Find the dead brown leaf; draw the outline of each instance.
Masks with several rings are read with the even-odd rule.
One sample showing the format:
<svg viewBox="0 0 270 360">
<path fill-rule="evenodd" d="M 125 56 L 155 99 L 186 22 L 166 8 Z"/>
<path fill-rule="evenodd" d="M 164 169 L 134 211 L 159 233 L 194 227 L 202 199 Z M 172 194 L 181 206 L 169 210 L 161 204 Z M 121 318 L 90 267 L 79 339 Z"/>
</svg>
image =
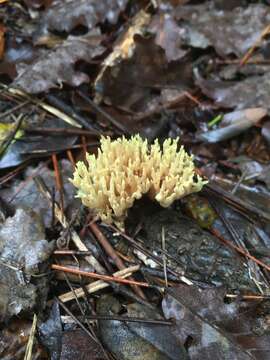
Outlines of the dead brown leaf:
<svg viewBox="0 0 270 360">
<path fill-rule="evenodd" d="M 236 301 L 229 304 L 224 303 L 225 290 L 215 288 L 201 290 L 193 286 L 180 285 L 179 287 L 170 290 L 164 299 L 162 304 L 164 313 L 166 318 L 174 318 L 176 322 L 175 332 L 181 341 L 185 342 L 188 338 L 192 340 L 189 349 L 190 360 L 222 359 L 239 360 L 255 359 L 262 360 L 269 360 L 270 338 L 269 316 L 270 312 L 269 303 L 249 303 L 249 304 Z"/>
<path fill-rule="evenodd" d="M 211 80 L 206 80 L 198 76 L 197 83 L 205 95 L 215 100 L 216 104 L 224 107 L 240 109 L 258 107 L 263 107 L 269 111 L 270 107 L 269 98 L 269 90 L 270 72 L 260 76 L 251 76 L 241 81 L 235 82 L 231 81 Z"/>
<path fill-rule="evenodd" d="M 176 22 L 171 14 L 164 14 L 162 13 L 155 16 L 152 20 L 148 30 L 155 35 L 155 40 L 156 44 L 163 48 L 169 62 L 180 59 L 187 53 L 187 50 L 181 49 L 182 42 L 181 37 L 181 29 Z"/>
<path fill-rule="evenodd" d="M 175 11 L 175 18 L 182 21 L 181 25 L 182 29 L 182 40 L 187 44 L 193 47 L 206 48 L 212 45 L 220 56 L 225 56 L 233 53 L 240 57 L 244 55 L 251 46 L 259 39 L 264 28 L 269 24 L 270 18 L 270 7 L 262 4 L 253 4 L 246 7 L 238 7 L 232 10 L 225 10 L 221 11 L 214 6 L 213 2 L 207 2 L 199 5 L 191 5 L 179 6 Z"/>
<path fill-rule="evenodd" d="M 17 66 L 17 70 L 19 74 L 13 83 L 13 87 L 18 87 L 29 93 L 35 94 L 49 90 L 50 88 L 61 87 L 64 82 L 72 86 L 77 86 L 90 80 L 87 74 L 74 70 L 74 65 L 77 61 L 82 60 L 88 62 L 95 57 L 102 54 L 105 49 L 100 45 L 101 37 L 98 30 L 94 30 L 82 36 L 70 36 L 60 45 L 54 49 L 45 51 L 35 62 L 28 65 L 21 66 L 21 70 L 18 64 Z"/>
<path fill-rule="evenodd" d="M 106 21 L 113 24 L 117 22 L 119 13 L 124 10 L 128 1 L 126 0 L 104 0 L 100 1 L 92 0 L 54 0 L 45 15 L 42 21 L 41 27 L 45 30 L 64 32 L 68 32 L 79 25 L 84 25 L 90 30 L 94 28 L 97 23 L 102 23 Z"/>
</svg>

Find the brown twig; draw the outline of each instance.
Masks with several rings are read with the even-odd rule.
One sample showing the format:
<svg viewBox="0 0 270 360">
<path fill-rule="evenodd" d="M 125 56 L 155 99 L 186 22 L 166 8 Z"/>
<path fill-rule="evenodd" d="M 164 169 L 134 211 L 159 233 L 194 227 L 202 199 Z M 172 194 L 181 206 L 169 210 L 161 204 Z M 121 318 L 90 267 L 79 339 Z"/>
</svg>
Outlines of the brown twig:
<svg viewBox="0 0 270 360">
<path fill-rule="evenodd" d="M 77 135 L 92 136 L 99 137 L 100 133 L 96 131 L 92 130 L 87 130 L 75 128 L 53 128 L 39 127 L 31 128 L 31 127 L 24 130 L 27 133 L 36 133 L 48 135 L 52 136 L 67 135 L 72 136 Z"/>
<path fill-rule="evenodd" d="M 142 287 L 148 287 L 146 288 L 153 287 L 146 282 L 142 282 L 131 280 L 121 278 L 112 276 L 99 274 L 91 272 L 88 272 L 76 269 L 63 266 L 55 264 L 52 264 L 51 267 L 54 270 L 62 271 L 65 272 L 80 276 L 96 279 L 102 280 L 108 282 L 114 282 L 122 284 L 130 285 L 134 285 Z"/>
<path fill-rule="evenodd" d="M 55 177 L 56 187 L 60 195 L 60 206 L 62 213 L 64 210 L 64 201 L 63 186 L 61 174 L 59 168 L 57 157 L 56 153 L 52 154 L 52 160 L 54 169 L 54 173 Z"/>
<path fill-rule="evenodd" d="M 207 184 L 204 188 L 206 192 L 212 193 L 216 194 L 221 195 L 223 200 L 231 205 L 234 209 L 239 211 L 239 212 L 245 216 L 248 216 L 244 213 L 247 212 L 251 215 L 255 216 L 257 220 L 259 220 L 270 221 L 270 215 L 269 215 L 261 210 L 259 208 L 252 205 L 243 201 L 239 198 L 233 195 L 219 186 L 212 182 Z"/>
<path fill-rule="evenodd" d="M 94 234 L 98 241 L 104 249 L 108 256 L 112 259 L 119 270 L 123 270 L 126 266 L 125 265 L 121 259 L 116 253 L 114 249 L 105 237 L 98 227 L 96 223 L 91 223 L 90 222 L 89 227 Z M 133 288 L 137 295 L 144 299 L 145 299 L 145 297 L 143 293 L 139 288 L 134 286 Z"/>
<path fill-rule="evenodd" d="M 78 288 L 73 291 L 70 291 L 66 293 L 59 296 L 61 300 L 61 301 L 66 302 L 70 301 L 74 299 L 74 292 L 77 298 L 79 298 L 85 296 L 85 292 L 83 288 Z M 96 292 L 109 286 L 109 283 L 99 280 L 96 281 L 91 283 L 85 286 L 85 289 L 88 294 Z M 124 278 L 128 277 L 133 273 L 139 270 L 140 266 L 139 265 L 135 265 L 125 269 L 126 270 L 121 270 L 114 273 L 113 276 Z"/>
<path fill-rule="evenodd" d="M 84 156 L 85 160 L 86 159 L 86 155 L 88 151 L 87 152 L 87 147 L 86 143 L 87 145 L 86 138 L 85 136 L 81 136 L 81 140 L 83 148 Z"/>
<path fill-rule="evenodd" d="M 7 182 L 17 175 L 28 165 L 29 161 L 30 160 L 26 160 L 25 162 L 16 168 L 12 171 L 0 178 L 0 186 Z"/>
<path fill-rule="evenodd" d="M 245 300 L 259 300 L 270 299 L 270 296 L 268 295 L 248 295 L 230 294 L 226 294 L 225 297 L 227 298 L 236 299 L 240 299 L 238 298 Z"/>
<path fill-rule="evenodd" d="M 65 152 L 67 152 L 68 159 L 69 159 L 74 169 L 76 165 L 76 164 L 71 150 L 69 149 Z"/>
<path fill-rule="evenodd" d="M 240 62 L 240 66 L 242 66 L 246 64 L 253 53 L 258 46 L 260 46 L 261 43 L 264 37 L 270 33 L 270 25 L 267 25 L 262 32 L 259 38 L 255 43 L 247 52 L 241 60 Z"/>
</svg>

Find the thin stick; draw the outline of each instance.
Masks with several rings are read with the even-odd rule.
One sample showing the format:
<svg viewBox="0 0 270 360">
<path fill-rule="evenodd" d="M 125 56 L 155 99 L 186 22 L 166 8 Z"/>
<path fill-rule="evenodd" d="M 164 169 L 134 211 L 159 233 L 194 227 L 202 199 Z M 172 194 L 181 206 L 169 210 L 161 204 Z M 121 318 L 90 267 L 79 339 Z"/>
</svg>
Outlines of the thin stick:
<svg viewBox="0 0 270 360">
<path fill-rule="evenodd" d="M 167 270 L 166 255 L 163 253 L 163 262 L 164 276 L 166 287 L 168 287 L 168 283 Z M 165 233 L 164 226 L 162 226 L 162 250 L 165 251 L 166 251 L 165 240 Z"/>
<path fill-rule="evenodd" d="M 57 157 L 56 153 L 52 154 L 52 159 L 54 170 L 55 179 L 56 187 L 60 195 L 60 207 L 63 214 L 64 211 L 64 202 L 63 187 L 62 180 L 59 168 Z"/>
<path fill-rule="evenodd" d="M 35 313 L 34 315 L 32 325 L 28 341 L 26 348 L 24 359 L 25 360 L 31 360 L 32 358 L 32 353 L 34 341 L 35 331 L 36 333 L 37 317 Z"/>
<path fill-rule="evenodd" d="M 106 252 L 108 256 L 110 256 L 119 270 L 122 270 L 126 268 L 125 264 L 123 262 L 119 256 L 117 254 L 114 249 L 99 229 L 96 223 L 90 223 L 89 226 L 92 231 L 99 242 Z M 138 288 L 134 286 L 133 288 L 136 294 L 141 297 L 141 298 L 146 299 L 142 291 Z"/>
<path fill-rule="evenodd" d="M 256 48 L 260 45 L 264 37 L 269 34 L 270 30 L 270 25 L 267 25 L 262 32 L 259 38 L 251 48 L 249 49 L 240 62 L 240 66 L 242 66 L 246 64 Z"/>
<path fill-rule="evenodd" d="M 76 164 L 71 150 L 69 148 L 67 151 L 67 155 L 74 169 L 75 169 Z"/>
<path fill-rule="evenodd" d="M 51 136 L 67 135 L 71 136 L 78 135 L 92 136 L 99 137 L 100 133 L 93 130 L 87 130 L 75 128 L 49 128 L 41 127 L 38 127 L 34 128 L 28 128 L 24 130 L 27 133 L 34 133 L 47 134 Z"/>
<path fill-rule="evenodd" d="M 257 300 L 270 299 L 270 296 L 268 295 L 248 295 L 230 294 L 226 294 L 225 297 L 228 298 L 233 298 L 231 299 L 239 298 L 245 300 Z"/>
<path fill-rule="evenodd" d="M 84 292 L 83 288 L 76 288 L 78 289 L 74 289 L 74 291 L 70 291 L 66 293 L 59 296 L 59 298 L 63 303 L 73 300 L 75 296 L 74 293 L 75 293 L 77 298 L 79 298 L 85 296 L 85 292 Z M 93 282 L 85 286 L 86 291 L 90 294 L 110 286 L 110 284 L 100 280 Z M 114 276 L 123 278 L 127 278 L 128 277 L 133 273 L 139 270 L 141 266 L 137 265 L 136 266 L 132 266 L 123 270 L 115 272 L 113 275 Z"/>
<path fill-rule="evenodd" d="M 52 200 L 51 195 L 43 181 L 42 178 L 37 176 L 35 179 L 35 184 L 36 182 L 37 187 L 44 196 L 46 197 L 52 207 Z M 70 231 L 71 238 L 74 243 L 80 251 L 89 251 L 89 250 L 82 241 L 79 236 L 75 230 L 71 228 Z M 64 229 L 69 229 L 69 224 L 65 216 L 62 212 L 60 208 L 56 202 L 55 205 L 55 215 L 58 220 L 62 225 Z M 105 272 L 105 270 L 95 257 L 92 254 L 90 255 L 85 256 L 85 260 L 92 265 L 94 269 L 98 272 L 103 273 Z"/>
<path fill-rule="evenodd" d="M 0 115 L 0 120 L 1 120 L 11 114 L 17 110 L 19 110 L 20 109 L 31 102 L 27 101 L 29 100 L 25 101 L 17 105 L 1 114 Z"/>
<path fill-rule="evenodd" d="M 140 286 L 143 287 L 151 287 L 148 283 L 135 281 L 112 276 L 99 274 L 91 272 L 88 272 L 76 269 L 63 266 L 55 264 L 52 264 L 51 267 L 54 270 L 56 270 L 74 274 L 75 275 L 83 276 L 110 282 L 116 282 L 121 284 L 134 285 Z"/>
</svg>

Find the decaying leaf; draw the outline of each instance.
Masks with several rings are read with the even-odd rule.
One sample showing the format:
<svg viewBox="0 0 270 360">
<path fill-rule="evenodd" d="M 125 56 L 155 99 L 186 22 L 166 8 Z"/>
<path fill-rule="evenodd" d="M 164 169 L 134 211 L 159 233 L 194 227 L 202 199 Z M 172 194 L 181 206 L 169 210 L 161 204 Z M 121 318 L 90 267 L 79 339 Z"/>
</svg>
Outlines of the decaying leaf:
<svg viewBox="0 0 270 360">
<path fill-rule="evenodd" d="M 163 254 L 162 247 L 163 235 L 166 242 L 167 265 L 176 271 L 183 273 L 189 279 L 196 281 L 207 286 L 214 286 L 218 287 L 223 286 L 230 291 L 238 291 L 249 292 L 256 291 L 257 289 L 249 273 L 244 261 L 231 249 L 223 244 L 214 236 L 206 231 L 201 229 L 199 225 L 188 217 L 182 215 L 179 211 L 175 211 L 170 209 L 162 209 L 154 214 L 146 215 L 144 211 L 142 215 L 142 220 L 144 224 L 143 233 L 144 242 L 146 247 L 162 259 Z"/>
<path fill-rule="evenodd" d="M 0 266 L 0 318 L 6 320 L 15 315 L 18 315 L 23 312 L 32 310 L 36 306 L 44 307 L 48 290 L 46 285 L 47 279 L 45 276 L 39 278 L 37 284 L 32 276 L 39 273 L 39 268 L 49 257 L 53 248 L 45 239 L 44 229 L 38 215 L 30 210 L 17 209 L 15 215 L 7 219 L 0 227 L 0 257 L 1 261 Z"/>
<path fill-rule="evenodd" d="M 143 111 L 149 104 L 153 97 L 157 98 L 157 94 L 152 95 L 152 89 L 158 90 L 165 88 L 173 88 L 177 89 L 179 93 L 184 90 L 186 90 L 192 85 L 192 73 L 190 64 L 183 60 L 176 61 L 169 64 L 164 51 L 161 47 L 155 44 L 154 39 L 135 36 L 135 43 L 136 46 L 132 57 L 122 61 L 117 65 L 113 67 L 107 67 L 102 76 L 96 83 L 96 91 L 98 94 L 98 98 L 103 98 L 106 103 L 137 111 Z"/>
<path fill-rule="evenodd" d="M 171 327 L 154 324 L 149 324 L 119 321 L 115 320 L 106 321 L 102 319 L 99 323 L 101 338 L 111 352 L 115 355 L 117 359 L 126 360 L 142 359 L 147 360 L 188 360 L 186 352 L 181 342 L 172 334 Z M 97 309 L 98 314 L 103 315 L 118 315 L 121 310 L 121 304 L 116 298 L 110 295 L 105 295 L 98 300 Z M 147 319 L 162 319 L 158 312 L 147 308 L 139 303 L 127 305 L 127 317 L 138 317 Z"/>
<path fill-rule="evenodd" d="M 60 360 L 73 360 L 75 359 L 80 360 L 107 360 L 104 354 L 96 342 L 91 338 L 89 336 L 84 330 L 80 329 L 71 329 L 63 332 L 62 341 L 62 348 Z"/>
<path fill-rule="evenodd" d="M 79 25 L 84 25 L 90 30 L 94 28 L 97 23 L 102 23 L 107 20 L 108 22 L 113 24 L 117 22 L 119 13 L 124 10 L 128 1 L 126 0 L 104 0 L 100 1 L 90 0 L 54 0 L 45 15 L 41 26 L 47 30 L 63 32 L 63 31 L 68 32 Z"/>
<path fill-rule="evenodd" d="M 113 67 L 119 64 L 122 60 L 127 59 L 132 57 L 136 46 L 134 36 L 137 35 L 142 35 L 146 31 L 146 27 L 150 20 L 150 15 L 143 11 L 140 11 L 132 20 L 131 24 L 115 43 L 113 51 L 103 62 L 101 70 L 98 75 L 95 82 L 95 87 L 97 91 L 98 96 L 100 91 L 103 87 L 102 82 L 104 81 L 103 77 L 107 70 L 109 71 L 108 67 Z"/>
<path fill-rule="evenodd" d="M 149 14 L 141 10 L 133 19 L 131 25 L 127 29 L 125 33 L 120 35 L 119 39 L 116 41 L 113 52 L 105 59 L 103 66 L 95 82 L 96 96 L 97 101 L 103 100 L 108 103 L 125 108 L 135 110 L 141 110 L 150 102 L 152 89 L 174 88 L 181 92 L 184 88 L 185 90 L 192 84 L 192 76 L 191 67 L 183 58 L 184 52 L 178 48 L 177 35 L 177 29 L 174 27 L 174 33 L 170 34 L 170 27 L 176 26 L 171 18 L 167 21 L 165 16 L 163 25 L 161 18 L 157 17 L 157 22 L 153 21 L 152 26 L 149 23 L 151 19 Z M 146 36 L 148 34 L 153 34 L 160 26 L 165 28 L 159 30 L 156 35 Z M 156 23 L 161 20 L 161 24 Z M 169 43 L 166 38 L 170 39 Z"/>
<path fill-rule="evenodd" d="M 165 51 L 166 56 L 169 62 L 177 60 L 182 58 L 188 51 L 181 48 L 182 43 L 181 36 L 181 27 L 179 27 L 177 23 L 171 14 L 165 14 L 161 13 L 153 17 L 153 18 L 147 30 L 154 34 L 155 34 L 155 40 L 156 44 L 163 48 Z"/>
<path fill-rule="evenodd" d="M 0 356 L 2 360 L 21 360 L 25 352 L 27 344 L 30 334 L 32 325 L 32 321 L 15 318 L 1 330 L 0 335 L 1 346 L 0 347 Z M 43 358 L 44 354 L 43 350 L 34 342 L 34 346 L 33 353 L 34 355 L 32 359 L 35 360 Z"/>
<path fill-rule="evenodd" d="M 33 94 L 43 92 L 49 90 L 50 88 L 61 87 L 65 83 L 75 87 L 85 82 L 89 81 L 88 75 L 84 73 L 75 70 L 74 66 L 77 61 L 82 60 L 88 62 L 95 57 L 102 54 L 104 49 L 100 44 L 101 38 L 99 30 L 92 30 L 94 31 L 81 36 L 69 36 L 62 44 L 51 50 L 43 52 L 39 58 L 35 62 L 25 66 L 25 65 L 20 68 L 17 64 L 17 69 L 18 75 L 13 83 L 13 87 L 19 87 L 25 91 Z"/>
<path fill-rule="evenodd" d="M 246 7 L 238 7 L 230 11 L 220 10 L 214 7 L 214 2 L 207 2 L 199 5 L 180 5 L 175 11 L 175 18 L 181 20 L 182 34 L 182 39 L 187 44 L 193 47 L 206 48 L 210 46 L 214 47 L 219 55 L 224 56 L 233 53 L 240 57 L 244 55 L 247 51 L 260 37 L 261 33 L 269 23 L 270 19 L 270 7 L 262 4 L 253 4 Z"/>
<path fill-rule="evenodd" d="M 52 220 L 52 214 L 51 210 L 48 206 L 48 201 L 38 190 L 34 180 L 36 175 L 41 176 L 49 190 L 52 191 L 55 186 L 55 176 L 54 171 L 50 170 L 44 163 L 40 163 L 38 167 L 28 167 L 24 173 L 22 182 L 17 180 L 11 183 L 9 188 L 0 190 L 0 195 L 5 202 L 15 209 L 19 207 L 27 207 L 35 209 L 39 214 L 45 226 L 50 227 Z M 58 163 L 61 173 L 63 183 L 64 201 L 65 210 L 73 199 L 75 193 L 74 188 L 67 179 L 72 175 L 72 164 L 67 160 L 64 159 Z M 55 192 L 55 199 L 58 203 L 60 200 L 59 193 Z"/>
<path fill-rule="evenodd" d="M 225 290 L 219 289 L 207 289 L 201 290 L 193 286 L 180 285 L 178 288 L 170 289 L 163 301 L 162 306 L 166 318 L 174 318 L 176 322 L 175 334 L 178 336 L 180 341 L 185 341 L 189 336 L 191 343 L 188 351 L 191 360 L 211 359 L 246 360 L 251 359 L 266 360 L 269 358 L 270 342 L 270 335 L 269 316 L 270 312 L 269 303 L 265 303 L 265 308 L 262 304 L 254 303 L 247 304 L 236 301 L 228 304 L 224 303 Z"/>
<path fill-rule="evenodd" d="M 237 82 L 230 82 L 215 80 L 206 80 L 202 78 L 197 79 L 197 83 L 203 92 L 208 96 L 216 101 L 216 104 L 224 107 L 240 109 L 259 107 L 269 110 L 270 109 L 269 96 L 269 92 L 270 72 L 260 76 L 252 76 Z"/>
</svg>

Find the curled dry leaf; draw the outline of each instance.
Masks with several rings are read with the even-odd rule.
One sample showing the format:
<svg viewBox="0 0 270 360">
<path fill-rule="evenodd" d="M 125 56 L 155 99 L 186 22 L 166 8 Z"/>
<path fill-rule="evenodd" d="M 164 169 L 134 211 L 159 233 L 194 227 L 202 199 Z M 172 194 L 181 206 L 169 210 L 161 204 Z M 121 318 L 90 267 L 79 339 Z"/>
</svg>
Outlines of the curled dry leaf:
<svg viewBox="0 0 270 360">
<path fill-rule="evenodd" d="M 106 347 L 115 355 L 117 359 L 126 360 L 144 359 L 145 360 L 187 360 L 188 358 L 185 350 L 182 344 L 174 335 L 171 330 L 171 326 L 163 326 L 158 324 L 154 324 L 112 320 L 100 320 L 99 323 L 101 338 Z M 114 297 L 110 295 L 104 295 L 97 301 L 97 313 L 100 315 L 120 316 L 122 308 L 120 302 Z M 141 318 L 144 319 L 161 320 L 162 318 L 158 311 L 144 306 L 138 303 L 126 305 L 127 313 L 122 316 Z"/>
<path fill-rule="evenodd" d="M 47 293 L 47 278 L 44 276 L 39 278 L 38 283 L 34 281 L 32 275 L 39 274 L 39 267 L 47 261 L 53 249 L 53 243 L 49 244 L 45 239 L 44 228 L 38 215 L 34 212 L 22 209 L 17 209 L 15 215 L 7 219 L 0 227 L 0 258 L 1 256 L 0 273 L 0 318 L 7 320 L 14 315 L 18 315 L 22 312 L 33 310 L 34 306 L 40 306 L 42 309 L 45 305 Z"/>
<path fill-rule="evenodd" d="M 247 51 L 260 37 L 261 33 L 269 23 L 270 19 L 270 7 L 262 4 L 253 4 L 246 7 L 238 7 L 230 11 L 221 11 L 215 8 L 212 2 L 207 2 L 199 5 L 179 5 L 175 11 L 175 18 L 182 21 L 181 25 L 182 29 L 182 40 L 188 45 L 193 47 L 206 48 L 212 45 L 220 56 L 225 56 L 232 53 L 240 57 L 244 55 Z"/>
<path fill-rule="evenodd" d="M 269 98 L 269 91 L 270 73 L 268 72 L 260 76 L 252 76 L 238 82 L 214 80 L 207 80 L 198 76 L 197 83 L 204 94 L 215 100 L 217 105 L 229 108 L 235 107 L 237 109 L 241 109 L 257 107 L 261 107 L 269 111 L 270 107 Z"/>
<path fill-rule="evenodd" d="M 100 44 L 101 38 L 99 30 L 93 30 L 93 31 L 82 36 L 69 36 L 62 44 L 51 50 L 45 51 L 35 62 L 20 69 L 18 65 L 17 66 L 18 75 L 12 85 L 15 87 L 19 87 L 29 93 L 35 94 L 49 90 L 50 88 L 59 87 L 66 83 L 72 86 L 78 86 L 84 82 L 88 82 L 89 78 L 87 74 L 74 70 L 74 66 L 77 61 L 82 60 L 89 62 L 95 57 L 103 53 L 104 49 Z"/>
</svg>

